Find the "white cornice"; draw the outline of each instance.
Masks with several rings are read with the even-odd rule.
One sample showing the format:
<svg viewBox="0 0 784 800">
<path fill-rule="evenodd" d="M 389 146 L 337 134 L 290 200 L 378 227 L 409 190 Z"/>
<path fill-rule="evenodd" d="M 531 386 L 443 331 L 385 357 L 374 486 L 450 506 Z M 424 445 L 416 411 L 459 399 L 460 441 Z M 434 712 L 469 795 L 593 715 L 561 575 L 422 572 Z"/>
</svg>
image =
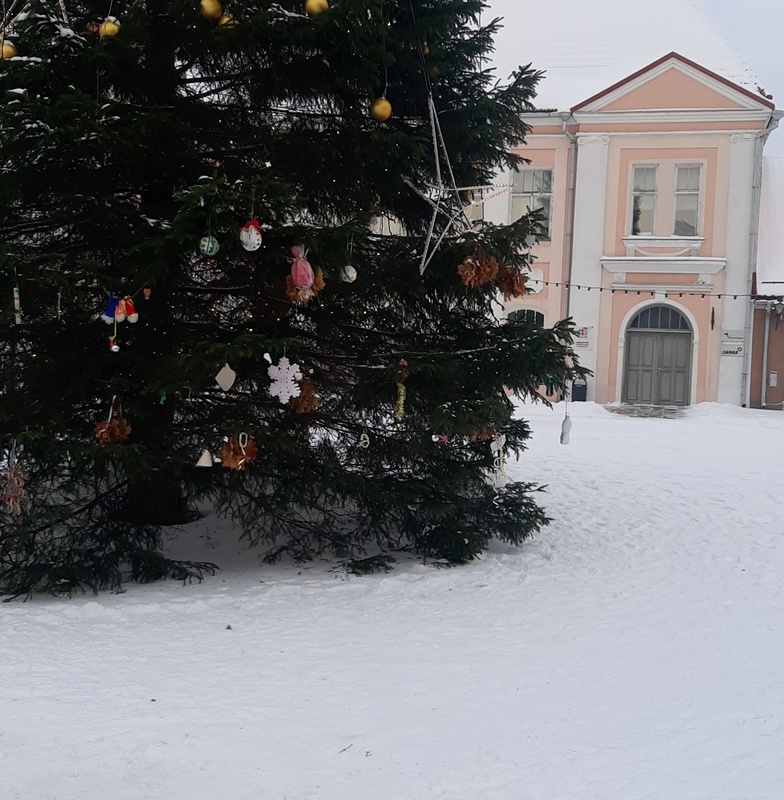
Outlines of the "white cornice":
<svg viewBox="0 0 784 800">
<path fill-rule="evenodd" d="M 619 111 L 579 111 L 574 113 L 574 120 L 579 124 L 599 124 L 604 125 L 652 123 L 656 124 L 679 123 L 689 123 L 742 122 L 749 123 L 760 122 L 765 123 L 770 119 L 771 111 L 764 109 L 684 109 L 663 109 Z"/>
<path fill-rule="evenodd" d="M 669 273 L 692 274 L 716 274 L 726 267 L 727 261 L 722 258 L 682 257 L 655 256 L 649 257 L 609 257 L 603 256 L 600 263 L 610 273 L 622 273 L 665 274 Z"/>
</svg>

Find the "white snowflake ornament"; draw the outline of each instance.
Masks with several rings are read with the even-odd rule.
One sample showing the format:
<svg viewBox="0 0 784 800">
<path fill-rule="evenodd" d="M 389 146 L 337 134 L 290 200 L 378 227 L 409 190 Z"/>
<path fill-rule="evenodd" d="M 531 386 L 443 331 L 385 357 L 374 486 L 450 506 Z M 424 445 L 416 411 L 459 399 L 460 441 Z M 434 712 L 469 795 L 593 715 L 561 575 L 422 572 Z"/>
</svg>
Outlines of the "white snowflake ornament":
<svg viewBox="0 0 784 800">
<path fill-rule="evenodd" d="M 287 404 L 290 399 L 298 397 L 302 391 L 296 381 L 296 375 L 300 373 L 300 368 L 298 364 L 292 364 L 285 355 L 279 361 L 277 365 L 271 364 L 268 368 L 268 374 L 271 380 L 269 391 L 271 395 L 278 398 L 283 405 Z"/>
</svg>

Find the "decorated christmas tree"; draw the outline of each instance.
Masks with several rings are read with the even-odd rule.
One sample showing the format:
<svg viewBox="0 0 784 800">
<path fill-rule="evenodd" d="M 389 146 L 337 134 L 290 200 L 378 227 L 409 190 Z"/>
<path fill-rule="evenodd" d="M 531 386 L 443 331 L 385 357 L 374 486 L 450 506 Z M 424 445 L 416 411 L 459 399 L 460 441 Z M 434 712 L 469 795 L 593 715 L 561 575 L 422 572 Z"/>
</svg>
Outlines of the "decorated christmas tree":
<svg viewBox="0 0 784 800">
<path fill-rule="evenodd" d="M 563 389 L 578 370 L 568 356 L 572 327 L 565 321 L 548 330 L 497 319 L 501 300 L 523 295 L 529 240 L 538 231 L 535 214 L 503 228 L 481 222 L 481 209 L 495 175 L 520 163 L 509 149 L 526 135 L 521 112 L 531 108 L 539 73 L 525 66 L 502 85 L 487 67 L 497 21 L 481 26 L 482 0 L 195 0 L 9 0 L 4 6 L 0 73 L 0 469 L 6 486 L 0 532 L 0 590 L 11 594 L 113 586 L 123 579 L 199 576 L 209 565 L 167 559 L 160 546 L 167 525 L 184 525 L 200 512 L 229 517 L 234 530 L 272 558 L 330 553 L 359 568 L 381 564 L 398 549 L 459 563 L 478 555 L 493 536 L 518 543 L 548 521 L 532 495 L 537 487 L 504 479 L 504 464 L 523 450 L 530 428 L 514 417 L 511 396 L 535 396 L 541 384 Z"/>
</svg>

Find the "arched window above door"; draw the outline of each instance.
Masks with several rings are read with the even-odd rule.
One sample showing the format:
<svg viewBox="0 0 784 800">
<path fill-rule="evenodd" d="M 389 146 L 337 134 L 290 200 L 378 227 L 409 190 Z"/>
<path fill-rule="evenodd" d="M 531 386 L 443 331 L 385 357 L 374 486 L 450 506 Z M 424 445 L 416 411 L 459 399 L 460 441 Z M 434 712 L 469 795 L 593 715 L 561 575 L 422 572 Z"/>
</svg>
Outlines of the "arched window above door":
<svg viewBox="0 0 784 800">
<path fill-rule="evenodd" d="M 652 306 L 642 310 L 632 320 L 629 326 L 630 329 L 661 330 L 690 332 L 691 328 L 686 318 L 677 309 L 667 306 Z"/>
<path fill-rule="evenodd" d="M 512 312 L 508 314 L 508 320 L 511 322 L 527 322 L 538 328 L 544 327 L 544 314 L 532 309 L 520 309 Z"/>
</svg>

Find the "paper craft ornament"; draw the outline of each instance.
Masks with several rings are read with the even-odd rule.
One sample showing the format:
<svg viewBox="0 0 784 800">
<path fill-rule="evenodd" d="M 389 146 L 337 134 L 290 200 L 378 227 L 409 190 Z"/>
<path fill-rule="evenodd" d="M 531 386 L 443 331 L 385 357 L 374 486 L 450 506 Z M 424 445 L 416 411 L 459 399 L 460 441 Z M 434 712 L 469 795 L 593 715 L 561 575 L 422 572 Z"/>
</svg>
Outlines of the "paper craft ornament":
<svg viewBox="0 0 784 800">
<path fill-rule="evenodd" d="M 299 385 L 296 380 L 296 374 L 300 372 L 299 364 L 292 364 L 284 355 L 279 361 L 277 365 L 272 364 L 268 368 L 268 375 L 271 381 L 269 391 L 272 396 L 278 398 L 281 403 L 285 405 L 293 398 L 299 397 L 301 390 Z"/>
<path fill-rule="evenodd" d="M 572 422 L 567 412 L 563 420 L 560 437 L 560 442 L 562 445 L 566 445 L 570 444 L 570 433 L 572 426 Z"/>
<path fill-rule="evenodd" d="M 221 389 L 225 392 L 229 391 L 233 385 L 236 379 L 236 372 L 226 363 L 222 369 L 218 373 L 215 377 L 215 379 Z"/>
<path fill-rule="evenodd" d="M 504 474 L 504 447 L 506 442 L 506 438 L 505 434 L 497 434 L 490 444 L 490 450 L 493 455 L 494 467 L 499 473 Z"/>
<path fill-rule="evenodd" d="M 215 237 L 209 235 L 204 237 L 200 240 L 199 247 L 201 254 L 210 257 L 216 255 L 220 247 L 219 243 Z"/>
<path fill-rule="evenodd" d="M 370 216 L 370 219 L 368 225 L 370 232 L 374 234 L 378 234 L 381 233 L 382 222 L 381 217 L 377 215 Z"/>
<path fill-rule="evenodd" d="M 246 251 L 252 252 L 257 250 L 261 247 L 262 241 L 262 233 L 257 219 L 254 218 L 241 227 L 239 233 L 241 244 Z"/>
<path fill-rule="evenodd" d="M 369 436 L 367 432 L 363 432 L 361 435 L 357 446 L 362 449 L 367 449 L 370 445 L 370 440 Z"/>
<path fill-rule="evenodd" d="M 356 280 L 357 276 L 357 270 L 353 266 L 349 265 L 345 265 L 341 271 L 341 277 L 342 281 L 352 283 Z"/>
<path fill-rule="evenodd" d="M 198 467 L 213 467 L 213 459 L 211 454 L 208 450 L 204 450 L 201 456 L 195 465 Z"/>
<path fill-rule="evenodd" d="M 219 458 L 223 467 L 238 470 L 244 470 L 248 464 L 256 458 L 258 451 L 252 438 L 245 432 L 231 436 L 218 453 Z"/>
</svg>

